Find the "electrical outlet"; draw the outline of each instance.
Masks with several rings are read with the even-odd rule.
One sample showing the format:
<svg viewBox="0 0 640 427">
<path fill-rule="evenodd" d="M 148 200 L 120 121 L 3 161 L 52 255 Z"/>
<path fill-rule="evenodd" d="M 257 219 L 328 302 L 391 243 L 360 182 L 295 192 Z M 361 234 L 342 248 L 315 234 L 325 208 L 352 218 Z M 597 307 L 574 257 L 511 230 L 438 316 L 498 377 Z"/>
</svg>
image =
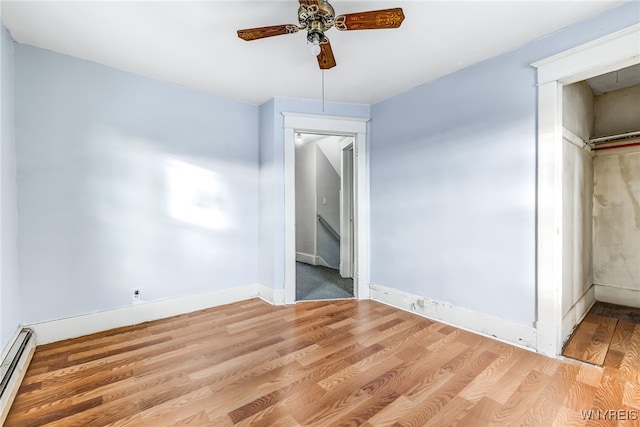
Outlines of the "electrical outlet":
<svg viewBox="0 0 640 427">
<path fill-rule="evenodd" d="M 141 300 L 142 288 L 133 288 L 132 291 L 132 300 L 133 302 L 137 302 Z"/>
</svg>

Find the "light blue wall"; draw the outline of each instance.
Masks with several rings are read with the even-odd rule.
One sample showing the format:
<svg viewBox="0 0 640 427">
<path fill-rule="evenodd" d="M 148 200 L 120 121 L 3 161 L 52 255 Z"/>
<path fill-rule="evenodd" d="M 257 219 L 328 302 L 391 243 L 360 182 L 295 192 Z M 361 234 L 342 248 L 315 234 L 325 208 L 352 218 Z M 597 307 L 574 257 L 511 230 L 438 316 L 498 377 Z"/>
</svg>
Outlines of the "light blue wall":
<svg viewBox="0 0 640 427">
<path fill-rule="evenodd" d="M 261 282 L 275 289 L 284 289 L 284 268 L 285 264 L 284 255 L 284 180 L 285 176 L 284 163 L 284 112 L 320 115 L 370 118 L 370 106 L 362 104 L 353 104 L 326 102 L 323 111 L 321 101 L 315 100 L 284 98 L 276 98 L 260 107 L 261 117 L 260 147 L 261 213 L 266 216 L 261 219 Z"/>
<path fill-rule="evenodd" d="M 274 230 L 273 226 L 274 220 L 274 205 L 273 201 L 274 193 L 274 148 L 274 108 L 275 100 L 273 99 L 259 107 L 259 137 L 260 145 L 259 149 L 260 171 L 260 221 L 259 236 L 260 252 L 259 263 L 260 283 L 274 288 Z"/>
<path fill-rule="evenodd" d="M 624 28 L 638 22 L 640 2 L 633 2 L 502 55 L 424 85 L 371 107 L 371 282 L 531 326 L 535 319 L 536 108 L 536 74 L 530 63 Z"/>
<path fill-rule="evenodd" d="M 14 94 L 14 43 L 6 28 L 2 22 L 0 29 L 1 33 L 0 62 L 0 172 L 0 342 L 0 351 L 4 348 L 21 323 L 20 312 L 20 299 L 18 283 L 17 232 L 16 164 L 14 115 L 15 111 Z"/>
<path fill-rule="evenodd" d="M 18 168 L 19 259 L 22 299 L 30 302 L 24 305 L 23 322 L 30 323 L 131 305 L 131 288 L 143 287 L 143 300 L 148 301 L 213 291 L 258 282 L 259 177 L 258 107 L 169 84 L 24 45 L 16 45 L 16 132 Z"/>
</svg>

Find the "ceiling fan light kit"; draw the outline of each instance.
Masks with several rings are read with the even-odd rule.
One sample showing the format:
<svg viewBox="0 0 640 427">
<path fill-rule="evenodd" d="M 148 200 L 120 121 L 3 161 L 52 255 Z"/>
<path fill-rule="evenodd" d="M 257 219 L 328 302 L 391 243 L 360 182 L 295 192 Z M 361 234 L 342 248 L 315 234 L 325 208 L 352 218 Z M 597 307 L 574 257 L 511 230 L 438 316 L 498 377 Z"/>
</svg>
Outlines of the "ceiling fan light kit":
<svg viewBox="0 0 640 427">
<path fill-rule="evenodd" d="M 296 33 L 301 30 L 307 30 L 307 41 L 311 48 L 311 52 L 317 57 L 319 67 L 323 70 L 333 68 L 336 63 L 329 40 L 324 33 L 333 27 L 341 31 L 399 28 L 405 18 L 401 8 L 395 8 L 347 14 L 336 16 L 333 6 L 326 0 L 299 0 L 298 18 L 299 26 L 288 24 L 237 30 L 238 37 L 244 40 L 249 41 L 280 35 Z"/>
</svg>

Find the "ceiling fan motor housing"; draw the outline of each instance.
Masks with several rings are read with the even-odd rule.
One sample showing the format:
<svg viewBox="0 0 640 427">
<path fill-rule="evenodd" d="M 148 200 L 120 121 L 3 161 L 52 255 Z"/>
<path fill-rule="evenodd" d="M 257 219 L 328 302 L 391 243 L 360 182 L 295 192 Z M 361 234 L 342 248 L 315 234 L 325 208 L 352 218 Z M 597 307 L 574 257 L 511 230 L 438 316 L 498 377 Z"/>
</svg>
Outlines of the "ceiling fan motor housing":
<svg viewBox="0 0 640 427">
<path fill-rule="evenodd" d="M 322 41 L 324 38 L 324 32 L 331 28 L 333 25 L 335 17 L 335 12 L 332 6 L 325 0 L 321 0 L 314 4 L 301 4 L 298 11 L 299 23 L 302 29 L 307 29 L 308 33 L 307 38 L 309 42 L 313 42 L 315 40 Z"/>
<path fill-rule="evenodd" d="M 310 27 L 308 27 L 307 38 L 308 42 L 312 44 L 320 44 L 324 39 L 324 31 L 320 22 L 318 21 L 312 21 Z"/>
</svg>

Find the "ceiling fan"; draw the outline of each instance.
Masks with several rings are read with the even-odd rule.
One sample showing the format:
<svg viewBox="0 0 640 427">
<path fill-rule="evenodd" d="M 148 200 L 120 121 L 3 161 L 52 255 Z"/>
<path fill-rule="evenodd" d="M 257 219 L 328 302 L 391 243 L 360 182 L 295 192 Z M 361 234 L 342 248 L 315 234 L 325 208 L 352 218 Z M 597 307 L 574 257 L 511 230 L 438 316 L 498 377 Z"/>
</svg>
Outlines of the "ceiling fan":
<svg viewBox="0 0 640 427">
<path fill-rule="evenodd" d="M 329 40 L 324 33 L 332 27 L 342 31 L 356 30 L 398 28 L 404 20 L 404 15 L 401 8 L 396 8 L 345 14 L 336 16 L 333 8 L 327 0 L 299 0 L 298 19 L 300 25 L 287 24 L 238 30 L 237 35 L 242 39 L 248 41 L 280 35 L 296 33 L 300 30 L 307 30 L 307 41 L 311 45 L 312 53 L 317 56 L 320 69 L 330 69 L 336 65 L 335 60 Z"/>
</svg>

